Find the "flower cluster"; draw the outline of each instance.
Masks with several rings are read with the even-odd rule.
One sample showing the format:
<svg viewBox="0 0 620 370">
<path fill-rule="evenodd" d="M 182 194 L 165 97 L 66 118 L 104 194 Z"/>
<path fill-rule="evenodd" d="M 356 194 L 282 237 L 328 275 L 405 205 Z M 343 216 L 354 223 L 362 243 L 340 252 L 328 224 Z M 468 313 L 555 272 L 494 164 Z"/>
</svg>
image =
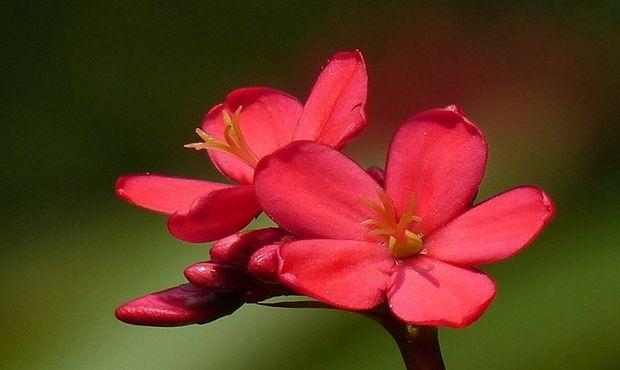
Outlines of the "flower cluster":
<svg viewBox="0 0 620 370">
<path fill-rule="evenodd" d="M 116 311 L 118 319 L 134 324 L 166 326 L 208 322 L 233 312 L 243 304 L 285 294 L 302 294 L 339 309 L 367 312 L 383 310 L 404 323 L 421 326 L 463 327 L 478 319 L 494 298 L 496 289 L 493 280 L 475 266 L 497 262 L 518 253 L 534 239 L 554 216 L 554 207 L 548 195 L 532 185 L 513 188 L 477 205 L 473 204 L 486 167 L 487 145 L 483 134 L 455 106 L 425 111 L 403 122 L 391 141 L 385 169 L 364 169 L 338 151 L 364 128 L 367 81 L 365 64 L 359 51 L 335 54 L 322 71 L 304 106 L 291 96 L 270 88 L 255 87 L 236 90 L 224 102 L 209 111 L 197 133 L 202 141 L 185 146 L 207 152 L 216 167 L 237 185 L 145 174 L 121 177 L 117 184 L 117 194 L 133 204 L 169 215 L 167 228 L 180 240 L 199 243 L 218 240 L 210 250 L 211 261 L 194 264 L 184 271 L 189 283 L 126 303 Z M 277 228 L 238 232 L 263 211 L 277 224 Z"/>
</svg>

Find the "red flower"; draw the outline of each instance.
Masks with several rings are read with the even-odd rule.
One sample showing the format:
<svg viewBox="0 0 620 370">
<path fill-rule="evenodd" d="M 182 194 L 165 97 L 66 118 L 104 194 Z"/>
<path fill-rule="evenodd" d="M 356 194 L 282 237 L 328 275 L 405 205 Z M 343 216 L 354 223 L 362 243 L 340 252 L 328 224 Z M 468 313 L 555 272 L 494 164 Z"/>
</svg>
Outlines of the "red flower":
<svg viewBox="0 0 620 370">
<path fill-rule="evenodd" d="M 281 282 L 293 290 L 338 307 L 351 310 L 370 310 L 386 300 L 393 314 L 405 322 L 417 325 L 463 327 L 475 321 L 489 305 L 495 294 L 495 285 L 489 276 L 471 266 L 499 261 L 519 253 L 553 217 L 554 208 L 548 196 L 535 186 L 523 186 L 510 190 L 472 207 L 487 162 L 487 145 L 482 133 L 453 106 L 424 112 L 406 122 L 398 131 L 392 141 L 386 166 L 384 187 L 349 158 L 327 146 L 310 142 L 295 142 L 277 151 L 258 165 L 254 183 L 259 201 L 266 213 L 282 227 L 302 239 L 281 245 L 279 253 Z"/>
<path fill-rule="evenodd" d="M 255 196 L 253 184 L 254 168 L 261 158 L 295 140 L 312 140 L 339 149 L 364 128 L 366 123 L 364 110 L 367 92 L 367 78 L 365 66 L 361 52 L 340 52 L 332 57 L 320 75 L 304 107 L 292 96 L 274 89 L 262 87 L 253 87 L 236 90 L 228 95 L 225 102 L 212 108 L 205 117 L 202 126 L 197 132 L 204 142 L 186 145 L 187 147 L 206 150 L 218 170 L 237 184 L 235 186 L 198 180 L 146 174 L 122 176 L 116 183 L 116 192 L 120 197 L 135 205 L 168 215 L 168 228 L 173 235 L 182 240 L 190 242 L 203 242 L 212 241 L 232 234 L 246 226 L 261 210 Z"/>
</svg>

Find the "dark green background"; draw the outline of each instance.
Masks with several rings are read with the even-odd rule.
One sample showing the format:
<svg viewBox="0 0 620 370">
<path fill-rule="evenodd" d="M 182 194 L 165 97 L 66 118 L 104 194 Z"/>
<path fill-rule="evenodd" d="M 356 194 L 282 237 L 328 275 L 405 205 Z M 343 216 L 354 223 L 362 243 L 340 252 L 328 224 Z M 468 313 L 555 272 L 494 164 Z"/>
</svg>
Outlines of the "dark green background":
<svg viewBox="0 0 620 370">
<path fill-rule="evenodd" d="M 113 309 L 125 300 L 183 282 L 181 271 L 187 265 L 206 258 L 208 246 L 183 244 L 167 234 L 163 217 L 136 210 L 113 197 L 114 180 L 123 173 L 149 171 L 221 180 L 204 156 L 181 147 L 195 139 L 193 133 L 203 114 L 236 87 L 266 84 L 305 98 L 322 64 L 335 51 L 361 48 L 366 58 L 370 77 L 369 129 L 347 147 L 347 152 L 364 164 L 382 164 L 387 143 L 398 122 L 419 110 L 456 103 L 486 132 L 490 147 L 490 161 L 480 199 L 525 182 L 540 185 L 551 194 L 558 206 L 557 218 L 529 250 L 502 264 L 486 268 L 496 279 L 500 289 L 496 300 L 479 322 L 464 330 L 442 330 L 440 334 L 446 365 L 451 369 L 617 369 L 620 335 L 619 205 L 619 132 L 620 32 L 617 25 L 620 10 L 614 1 L 583 4 L 559 2 L 482 5 L 477 3 L 444 5 L 416 2 L 248 2 L 157 2 L 3 3 L 2 8 L 2 108 L 0 112 L 2 231 L 0 242 L 0 367 L 9 369 L 396 369 L 402 366 L 395 346 L 376 324 L 345 312 L 286 310 L 250 306 L 210 325 L 170 329 L 132 327 L 114 320 Z"/>
</svg>

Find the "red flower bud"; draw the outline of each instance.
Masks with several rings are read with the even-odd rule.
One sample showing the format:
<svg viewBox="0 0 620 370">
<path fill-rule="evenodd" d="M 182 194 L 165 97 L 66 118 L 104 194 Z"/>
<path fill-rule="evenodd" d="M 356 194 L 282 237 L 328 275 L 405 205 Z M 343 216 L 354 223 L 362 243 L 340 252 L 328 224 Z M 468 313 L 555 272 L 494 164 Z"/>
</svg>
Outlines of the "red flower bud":
<svg viewBox="0 0 620 370">
<path fill-rule="evenodd" d="M 210 255 L 213 262 L 244 266 L 246 265 L 251 255 L 257 250 L 266 245 L 277 243 L 286 237 L 291 236 L 283 230 L 278 228 L 266 228 L 230 236 L 220 240 L 214 244 L 210 251 Z"/>
<path fill-rule="evenodd" d="M 274 244 L 263 247 L 258 250 L 251 256 L 247 266 L 248 272 L 255 278 L 266 283 L 278 283 L 278 265 L 279 261 L 278 256 L 278 252 L 279 246 Z"/>
<path fill-rule="evenodd" d="M 217 319 L 233 312 L 242 305 L 238 302 L 227 298 L 223 298 L 209 289 L 200 288 L 187 283 L 179 286 L 144 296 L 126 303 L 116 309 L 115 316 L 120 320 L 128 324 L 152 326 L 167 327 L 206 323 Z"/>
<path fill-rule="evenodd" d="M 227 293 L 238 291 L 247 285 L 249 281 L 248 276 L 239 270 L 233 267 L 211 262 L 202 262 L 192 265 L 185 269 L 184 274 L 189 282 L 197 286 L 212 289 L 213 291 Z"/>
</svg>

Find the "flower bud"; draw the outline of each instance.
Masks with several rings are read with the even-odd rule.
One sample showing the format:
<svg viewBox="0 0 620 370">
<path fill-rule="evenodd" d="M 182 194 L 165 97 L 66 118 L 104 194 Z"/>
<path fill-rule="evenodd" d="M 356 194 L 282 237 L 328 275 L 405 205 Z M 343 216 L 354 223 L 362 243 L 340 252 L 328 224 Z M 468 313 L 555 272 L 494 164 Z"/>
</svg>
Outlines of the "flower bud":
<svg viewBox="0 0 620 370">
<path fill-rule="evenodd" d="M 251 255 L 257 250 L 266 245 L 272 244 L 280 242 L 283 238 L 287 238 L 291 236 L 283 230 L 278 228 L 265 228 L 248 232 L 233 235 L 220 240 L 214 244 L 210 251 L 210 255 L 213 262 L 236 265 L 245 267 Z"/>
<path fill-rule="evenodd" d="M 209 289 L 200 288 L 187 283 L 179 286 L 144 296 L 126 303 L 116 309 L 115 316 L 120 320 L 129 324 L 150 326 L 167 327 L 206 323 L 217 319 L 233 312 L 240 307 L 241 303 L 220 296 Z"/>
<path fill-rule="evenodd" d="M 233 267 L 211 262 L 199 262 L 185 269 L 184 274 L 189 282 L 197 286 L 207 288 L 217 292 L 228 293 L 238 291 L 247 285 L 249 281 L 249 277 L 239 270 Z"/>
<path fill-rule="evenodd" d="M 273 244 L 261 248 L 254 253 L 250 258 L 247 267 L 248 272 L 255 278 L 263 282 L 272 284 L 279 282 L 278 275 L 278 266 L 279 262 L 278 257 L 278 252 L 279 246 Z"/>
</svg>

